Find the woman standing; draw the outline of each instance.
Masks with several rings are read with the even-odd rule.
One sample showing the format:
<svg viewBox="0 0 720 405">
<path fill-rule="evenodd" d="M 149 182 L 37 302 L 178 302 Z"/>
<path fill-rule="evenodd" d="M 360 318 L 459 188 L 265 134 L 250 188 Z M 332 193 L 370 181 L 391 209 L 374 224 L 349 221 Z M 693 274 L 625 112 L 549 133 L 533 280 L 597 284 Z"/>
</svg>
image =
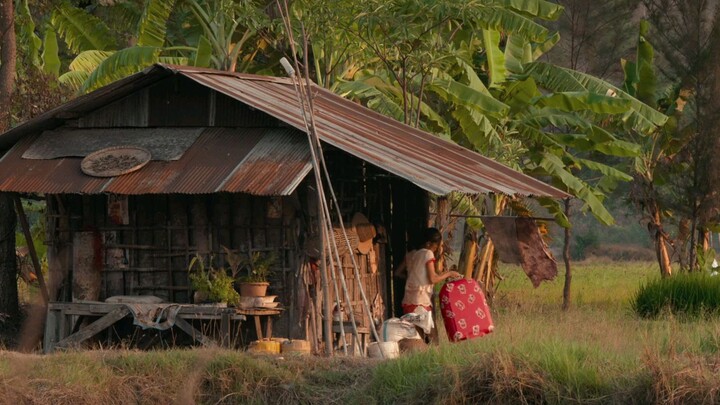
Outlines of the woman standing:
<svg viewBox="0 0 720 405">
<path fill-rule="evenodd" d="M 434 285 L 449 278 L 462 278 L 460 274 L 454 271 L 443 272 L 444 264 L 442 242 L 442 235 L 437 228 L 429 228 L 425 230 L 423 241 L 418 249 L 408 252 L 405 258 L 398 268 L 398 273 L 407 272 L 407 277 L 404 296 L 402 303 L 402 309 L 405 314 L 415 312 L 416 308 L 421 307 L 432 313 L 432 298 Z"/>
</svg>

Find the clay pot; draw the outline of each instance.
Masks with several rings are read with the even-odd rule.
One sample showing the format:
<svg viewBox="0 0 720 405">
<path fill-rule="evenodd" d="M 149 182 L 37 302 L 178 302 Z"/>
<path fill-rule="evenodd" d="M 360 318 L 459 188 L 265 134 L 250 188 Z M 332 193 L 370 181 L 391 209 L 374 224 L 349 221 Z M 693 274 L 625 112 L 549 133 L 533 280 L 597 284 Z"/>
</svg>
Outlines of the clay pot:
<svg viewBox="0 0 720 405">
<path fill-rule="evenodd" d="M 252 297 L 260 297 L 266 295 L 269 284 L 268 282 L 241 282 L 239 288 L 241 296 Z"/>
</svg>

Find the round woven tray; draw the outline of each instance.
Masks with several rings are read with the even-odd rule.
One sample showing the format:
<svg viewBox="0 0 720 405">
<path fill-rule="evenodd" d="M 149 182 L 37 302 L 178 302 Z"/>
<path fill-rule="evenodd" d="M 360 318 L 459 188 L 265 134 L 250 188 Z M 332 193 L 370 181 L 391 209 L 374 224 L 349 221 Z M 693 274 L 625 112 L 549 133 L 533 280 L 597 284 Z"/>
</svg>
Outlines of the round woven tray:
<svg viewBox="0 0 720 405">
<path fill-rule="evenodd" d="M 81 163 L 81 169 L 85 174 L 96 177 L 115 177 L 135 171 L 141 168 L 149 162 L 151 158 L 151 152 L 143 148 L 134 146 L 116 146 L 98 150 L 86 156 Z"/>
</svg>

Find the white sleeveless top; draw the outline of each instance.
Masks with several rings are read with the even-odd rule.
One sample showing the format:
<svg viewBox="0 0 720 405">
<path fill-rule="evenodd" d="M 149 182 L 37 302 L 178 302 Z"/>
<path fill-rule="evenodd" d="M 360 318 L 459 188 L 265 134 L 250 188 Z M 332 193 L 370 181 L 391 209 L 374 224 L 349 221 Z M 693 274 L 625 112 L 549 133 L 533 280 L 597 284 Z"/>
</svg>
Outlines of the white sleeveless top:
<svg viewBox="0 0 720 405">
<path fill-rule="evenodd" d="M 429 262 L 435 262 L 433 251 L 423 248 L 409 252 L 406 257 L 407 273 L 408 274 L 406 283 L 405 292 L 402 304 L 431 306 L 431 301 L 433 289 L 433 284 L 429 281 L 426 265 Z"/>
</svg>

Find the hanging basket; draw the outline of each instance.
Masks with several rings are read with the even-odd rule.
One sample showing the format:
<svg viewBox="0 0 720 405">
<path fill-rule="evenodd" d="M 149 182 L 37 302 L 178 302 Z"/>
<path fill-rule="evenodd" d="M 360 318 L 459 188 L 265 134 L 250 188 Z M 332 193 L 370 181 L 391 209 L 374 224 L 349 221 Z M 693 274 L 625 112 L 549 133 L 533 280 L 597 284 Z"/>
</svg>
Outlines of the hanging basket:
<svg viewBox="0 0 720 405">
<path fill-rule="evenodd" d="M 246 297 L 261 297 L 266 295 L 269 284 L 268 282 L 241 282 L 239 288 L 241 296 Z"/>
</svg>

